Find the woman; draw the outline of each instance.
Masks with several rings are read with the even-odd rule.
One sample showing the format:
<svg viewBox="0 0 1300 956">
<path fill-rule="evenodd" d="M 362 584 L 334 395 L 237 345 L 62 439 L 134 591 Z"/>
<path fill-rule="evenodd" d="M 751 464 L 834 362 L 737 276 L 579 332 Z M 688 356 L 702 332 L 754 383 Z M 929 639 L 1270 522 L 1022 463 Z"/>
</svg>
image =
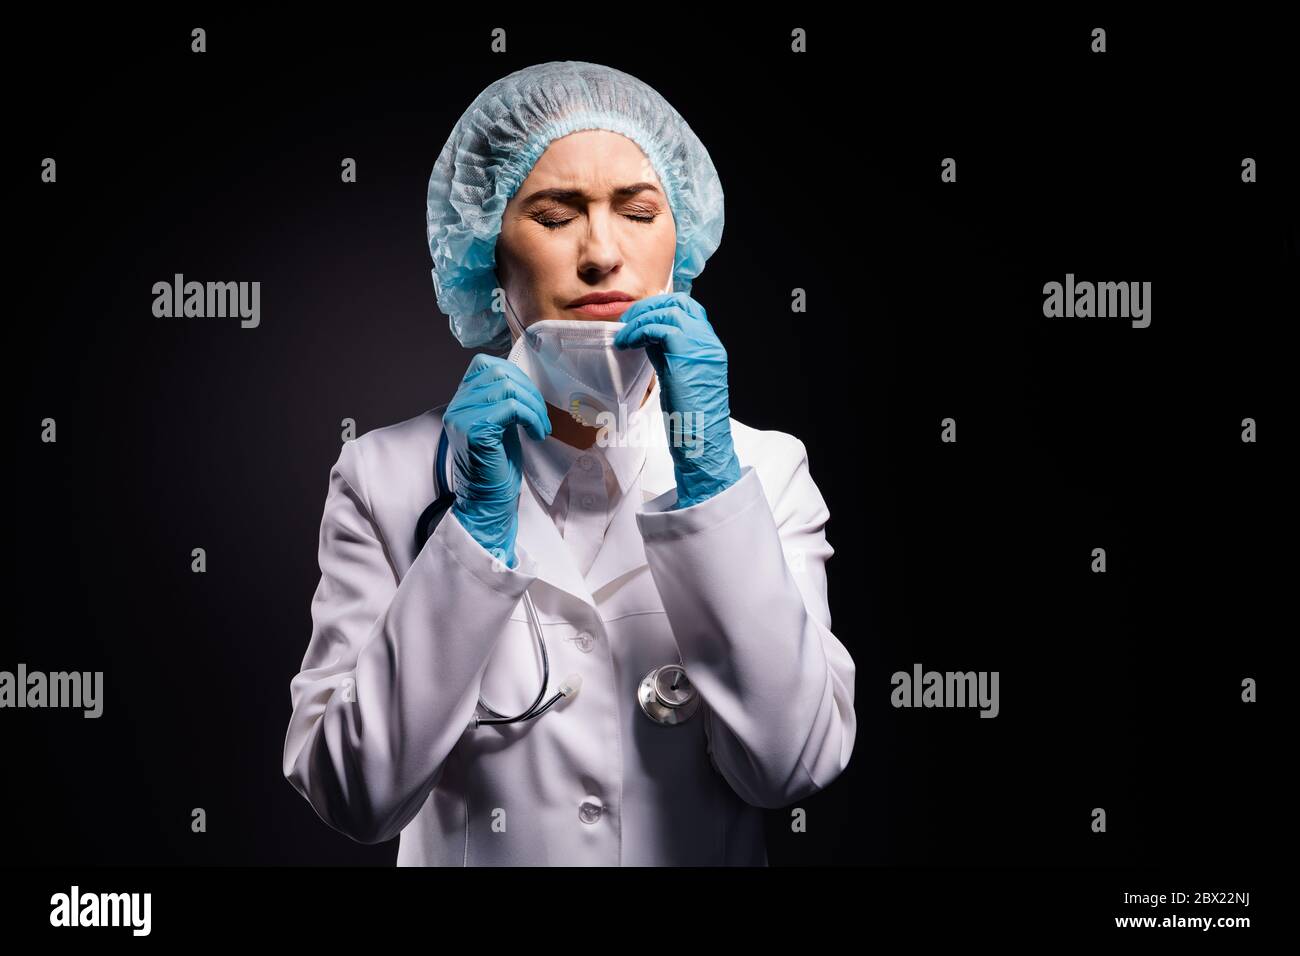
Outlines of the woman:
<svg viewBox="0 0 1300 956">
<path fill-rule="evenodd" d="M 568 60 L 522 69 L 490 85 L 460 118 L 435 166 L 428 191 L 427 222 L 438 302 L 459 342 L 477 352 L 449 404 L 345 443 L 331 473 L 319 544 L 321 579 L 312 604 L 313 632 L 301 671 L 291 683 L 293 712 L 284 747 L 284 773 L 328 825 L 364 843 L 400 837 L 398 865 L 766 865 L 760 808 L 786 807 L 830 784 L 847 765 L 855 739 L 854 662 L 830 629 L 825 572 L 827 507 L 810 475 L 803 443 L 788 434 L 753 429 L 729 417 L 726 352 L 689 287 L 721 240 L 722 189 L 708 153 L 677 112 L 646 84 L 611 68 Z M 448 481 L 450 507 L 425 539 L 411 534 Z M 445 437 L 448 466 L 434 481 L 439 444 Z"/>
</svg>

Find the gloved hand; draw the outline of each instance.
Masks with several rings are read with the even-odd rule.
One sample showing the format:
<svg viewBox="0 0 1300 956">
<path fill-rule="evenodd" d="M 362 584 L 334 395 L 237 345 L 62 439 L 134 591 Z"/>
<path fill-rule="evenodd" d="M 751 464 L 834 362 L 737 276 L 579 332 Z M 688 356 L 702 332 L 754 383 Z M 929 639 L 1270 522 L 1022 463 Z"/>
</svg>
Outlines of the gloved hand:
<svg viewBox="0 0 1300 956">
<path fill-rule="evenodd" d="M 734 451 L 731 432 L 726 352 L 709 322 L 704 308 L 686 293 L 665 293 L 638 300 L 621 315 L 625 326 L 614 337 L 615 348 L 644 347 L 659 378 L 661 409 L 673 417 L 665 421 L 673 458 L 678 494 L 675 510 L 689 507 L 713 496 L 734 484 L 740 478 L 740 465 Z"/>
<path fill-rule="evenodd" d="M 453 460 L 455 499 L 451 508 L 460 522 L 481 545 L 514 569 L 517 563 L 514 546 L 518 527 L 517 503 L 522 481 L 522 454 L 516 424 L 522 425 L 532 438 L 543 441 L 552 431 L 545 402 L 534 384 L 517 365 L 501 358 L 479 353 L 475 355 L 442 418 Z"/>
</svg>

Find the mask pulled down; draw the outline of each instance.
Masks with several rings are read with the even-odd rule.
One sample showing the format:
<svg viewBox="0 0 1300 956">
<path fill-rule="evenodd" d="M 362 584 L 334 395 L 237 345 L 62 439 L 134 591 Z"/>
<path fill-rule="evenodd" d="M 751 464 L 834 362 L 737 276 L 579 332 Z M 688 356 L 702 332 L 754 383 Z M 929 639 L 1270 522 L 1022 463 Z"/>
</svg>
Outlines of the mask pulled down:
<svg viewBox="0 0 1300 956">
<path fill-rule="evenodd" d="M 606 428 L 611 435 L 624 428 L 641 405 L 655 371 L 644 348 L 617 349 L 612 342 L 623 325 L 622 321 L 570 320 L 545 319 L 523 327 L 507 298 L 506 315 L 517 336 L 508 358 L 527 374 L 548 404 L 566 411 L 583 425 Z M 662 291 L 671 291 L 671 276 Z"/>
<path fill-rule="evenodd" d="M 509 356 L 532 380 L 547 403 L 566 411 L 582 424 L 592 427 L 605 426 L 615 430 L 640 407 L 654 371 L 644 348 L 618 350 L 612 342 L 623 323 L 588 320 L 544 320 L 531 324 L 516 341 Z"/>
</svg>

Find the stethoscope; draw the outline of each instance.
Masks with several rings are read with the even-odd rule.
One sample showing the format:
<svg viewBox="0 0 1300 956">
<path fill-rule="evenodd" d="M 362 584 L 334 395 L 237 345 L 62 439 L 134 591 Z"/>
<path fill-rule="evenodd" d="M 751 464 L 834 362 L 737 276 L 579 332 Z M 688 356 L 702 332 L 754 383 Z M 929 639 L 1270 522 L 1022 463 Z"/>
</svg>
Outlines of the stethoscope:
<svg viewBox="0 0 1300 956">
<path fill-rule="evenodd" d="M 683 664 L 678 661 L 651 669 L 638 684 L 637 700 L 642 712 L 658 726 L 676 726 L 693 716 L 699 706 L 699 693 L 688 678 Z M 487 704 L 480 693 L 477 705 L 490 716 L 474 714 L 469 725 L 471 730 L 483 725 L 508 724 L 533 719 L 545 713 L 560 700 L 576 697 L 582 683 L 581 675 L 574 673 L 565 678 L 558 691 L 547 699 L 550 673 L 549 659 L 542 627 L 530 594 L 526 590 L 522 596 L 528 623 L 541 653 L 543 673 L 540 689 L 533 703 L 520 714 L 509 716 L 496 711 Z M 454 492 L 449 491 L 450 477 L 447 466 L 448 437 L 444 429 L 440 436 L 434 471 L 435 499 L 418 518 L 415 533 L 417 554 L 455 500 Z"/>
</svg>

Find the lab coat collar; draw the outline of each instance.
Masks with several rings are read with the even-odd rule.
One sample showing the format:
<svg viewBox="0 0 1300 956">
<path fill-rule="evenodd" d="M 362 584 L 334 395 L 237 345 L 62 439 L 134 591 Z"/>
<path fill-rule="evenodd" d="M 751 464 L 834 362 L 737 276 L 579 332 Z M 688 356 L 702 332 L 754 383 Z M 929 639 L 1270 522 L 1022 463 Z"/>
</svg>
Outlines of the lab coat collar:
<svg viewBox="0 0 1300 956">
<path fill-rule="evenodd" d="M 561 537 L 540 495 L 530 482 L 523 482 L 519 499 L 516 545 L 536 561 L 536 575 L 542 581 L 594 607 L 594 600 L 574 560 L 572 553 Z"/>
<path fill-rule="evenodd" d="M 648 429 L 662 426 L 659 411 L 659 385 L 657 375 L 653 377 L 651 390 L 640 407 L 628 416 L 627 436 L 623 442 L 603 447 L 594 445 L 587 449 L 578 449 L 561 441 L 553 435 L 538 443 L 525 434 L 519 425 L 524 474 L 548 507 L 553 506 L 556 495 L 566 476 L 579 457 L 585 454 L 602 457 L 614 474 L 622 497 L 632 490 L 645 461 L 646 441 L 643 437 Z"/>
<path fill-rule="evenodd" d="M 630 480 L 628 491 L 621 496 L 598 553 L 586 578 L 580 572 L 567 545 L 556 528 L 542 496 L 528 481 L 520 491 L 517 542 L 537 561 L 537 578 L 595 608 L 595 596 L 607 586 L 647 566 L 644 542 L 635 518 L 646 502 L 676 488 L 675 473 L 659 407 L 658 383 L 644 406 L 646 428 L 640 432 L 642 468 Z"/>
<path fill-rule="evenodd" d="M 520 439 L 523 461 L 523 467 L 527 480 L 548 507 L 552 506 L 559 487 L 575 461 L 584 451 L 564 443 L 552 435 L 539 442 L 532 439 L 521 431 Z"/>
</svg>

